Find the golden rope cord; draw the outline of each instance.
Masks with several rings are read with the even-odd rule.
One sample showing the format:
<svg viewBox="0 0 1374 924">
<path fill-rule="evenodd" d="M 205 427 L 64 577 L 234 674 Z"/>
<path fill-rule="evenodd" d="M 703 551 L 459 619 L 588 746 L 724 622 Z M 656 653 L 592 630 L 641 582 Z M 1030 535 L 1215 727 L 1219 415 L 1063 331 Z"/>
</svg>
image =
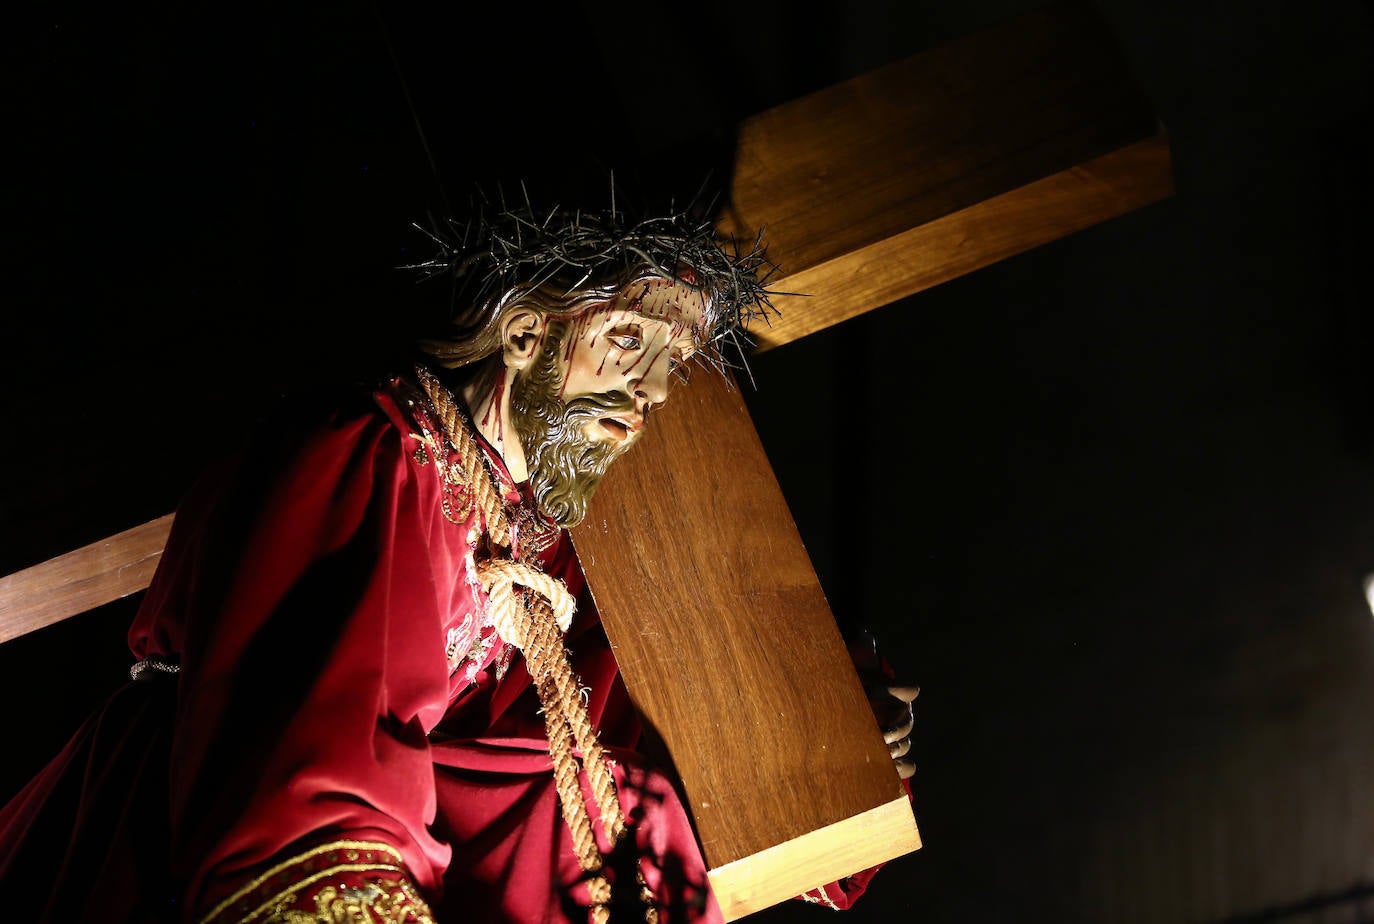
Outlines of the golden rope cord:
<svg viewBox="0 0 1374 924">
<path fill-rule="evenodd" d="M 552 607 L 558 630 L 567 631 L 575 609 L 575 601 L 562 582 L 522 562 L 507 560 L 489 560 L 478 565 L 479 578 L 484 589 L 488 591 L 495 626 L 502 638 L 522 649 L 527 646 L 526 633 L 528 625 L 525 620 L 514 618 L 518 611 L 513 602 L 513 585 L 519 584 L 542 595 Z"/>
<path fill-rule="evenodd" d="M 587 879 L 595 924 L 607 924 L 612 894 L 579 779 L 579 764 L 573 748 L 582 750 L 581 770 L 585 770 L 607 839 L 614 846 L 627 831 L 608 757 L 598 741 L 561 638 L 572 619 L 575 602 L 563 584 L 523 561 L 491 559 L 478 565 L 478 578 L 486 592 L 494 627 L 503 639 L 523 651 L 543 709 L 561 812 L 572 836 L 574 849 Z M 448 441 L 458 455 L 463 472 L 494 543 L 508 549 L 512 540 L 502 497 L 488 474 L 481 450 L 469 431 L 454 396 L 427 370 L 417 366 L 417 376 L 438 415 Z M 647 924 L 657 924 L 657 910 L 641 872 L 639 879 Z M 517 584 L 527 590 L 523 595 L 515 592 Z"/>
<path fill-rule="evenodd" d="M 549 698 L 558 704 L 558 711 L 567 724 L 574 746 L 582 750 L 583 762 L 604 827 L 613 845 L 625 833 L 625 820 L 619 804 L 610 764 L 587 714 L 576 680 L 570 669 L 566 669 L 561 636 L 551 618 L 543 601 L 536 598 L 529 605 L 533 633 L 526 651 L 527 660 L 547 660 L 548 664 L 541 674 L 549 679 Z"/>
<path fill-rule="evenodd" d="M 576 604 L 561 582 L 522 563 L 494 559 L 478 566 L 479 581 L 488 593 L 488 604 L 497 633 L 524 652 L 532 674 L 547 686 L 540 694 L 547 715 L 563 721 L 567 728 L 557 735 L 560 740 L 570 734 L 573 746 L 582 751 L 584 764 L 603 823 L 612 843 L 616 843 L 626 828 L 608 761 L 585 709 L 577 681 L 564 654 L 561 635 L 568 627 Z M 520 605 L 513 590 L 516 583 L 537 592 Z M 557 709 L 547 708 L 553 702 Z"/>
<path fill-rule="evenodd" d="M 578 779 L 578 764 L 573 748 L 582 748 L 583 761 L 603 823 L 612 844 L 625 832 L 624 820 L 609 767 L 581 700 L 577 683 L 563 649 L 560 630 L 566 630 L 575 604 L 562 583 L 520 562 L 493 560 L 478 565 L 479 582 L 488 593 L 488 606 L 495 628 L 504 640 L 522 649 L 541 700 L 562 812 L 584 871 L 597 874 L 588 880 L 594 906 L 605 905 L 611 897 L 609 883 L 599 874 L 603 864 Z M 515 593 L 517 583 L 536 592 L 522 597 Z M 564 793 L 577 793 L 572 799 Z"/>
<path fill-rule="evenodd" d="M 487 472 L 481 449 L 467 428 L 457 402 L 449 391 L 426 369 L 416 366 L 418 378 L 438 416 L 446 437 L 459 456 L 467 483 L 473 492 L 474 500 L 485 519 L 488 534 L 496 545 L 508 548 L 511 544 L 510 527 L 502 499 Z"/>
</svg>

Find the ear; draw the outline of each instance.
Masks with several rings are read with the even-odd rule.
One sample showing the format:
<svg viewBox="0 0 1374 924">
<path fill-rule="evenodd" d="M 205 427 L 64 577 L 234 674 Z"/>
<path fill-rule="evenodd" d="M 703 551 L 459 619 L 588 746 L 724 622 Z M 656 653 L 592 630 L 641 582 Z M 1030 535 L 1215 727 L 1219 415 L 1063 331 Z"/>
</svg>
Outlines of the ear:
<svg viewBox="0 0 1374 924">
<path fill-rule="evenodd" d="M 523 369 L 533 360 L 541 340 L 546 324 L 546 319 L 543 313 L 530 308 L 518 308 L 510 313 L 502 322 L 501 327 L 503 360 L 506 367 L 512 369 Z"/>
</svg>

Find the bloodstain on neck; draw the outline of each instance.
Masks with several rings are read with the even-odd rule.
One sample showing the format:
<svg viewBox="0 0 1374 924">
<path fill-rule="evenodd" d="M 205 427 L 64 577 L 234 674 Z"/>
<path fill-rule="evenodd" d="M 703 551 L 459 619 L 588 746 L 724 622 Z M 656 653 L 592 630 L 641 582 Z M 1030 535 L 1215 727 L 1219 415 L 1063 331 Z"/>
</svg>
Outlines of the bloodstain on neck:
<svg viewBox="0 0 1374 924">
<path fill-rule="evenodd" d="M 498 446 L 503 443 L 503 432 L 504 416 L 501 411 L 502 400 L 504 395 L 506 374 L 500 371 L 496 376 L 487 397 L 487 405 L 480 425 L 485 429 L 490 428 L 494 418 L 495 426 L 495 441 Z"/>
</svg>

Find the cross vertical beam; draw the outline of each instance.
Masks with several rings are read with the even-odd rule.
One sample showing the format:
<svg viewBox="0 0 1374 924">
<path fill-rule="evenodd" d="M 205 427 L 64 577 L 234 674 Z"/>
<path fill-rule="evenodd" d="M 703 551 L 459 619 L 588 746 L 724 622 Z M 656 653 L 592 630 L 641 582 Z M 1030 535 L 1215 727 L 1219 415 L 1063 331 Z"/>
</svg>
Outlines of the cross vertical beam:
<svg viewBox="0 0 1374 924">
<path fill-rule="evenodd" d="M 633 701 L 662 741 L 683 788 L 718 900 L 730 920 L 920 847 L 909 805 L 895 794 L 898 781 L 744 404 L 722 379 L 701 375 L 656 420 L 648 438 L 611 471 L 574 539 Z M 763 349 L 771 348 L 1172 194 L 1169 148 L 1093 13 L 1056 6 L 750 118 L 742 130 L 725 227 L 742 238 L 765 226 L 770 255 L 783 269 L 773 288 L 790 294 L 775 299 L 783 318 L 757 335 Z"/>
</svg>

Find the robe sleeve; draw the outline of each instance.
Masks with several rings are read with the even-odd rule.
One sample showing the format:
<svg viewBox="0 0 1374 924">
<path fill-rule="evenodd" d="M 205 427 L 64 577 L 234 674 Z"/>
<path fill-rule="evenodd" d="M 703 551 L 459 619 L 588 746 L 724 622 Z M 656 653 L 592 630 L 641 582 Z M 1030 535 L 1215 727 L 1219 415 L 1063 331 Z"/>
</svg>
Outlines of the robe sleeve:
<svg viewBox="0 0 1374 924">
<path fill-rule="evenodd" d="M 443 717 L 449 686 L 444 629 L 462 556 L 434 498 L 438 479 L 417 461 L 415 437 L 375 407 L 370 413 L 328 422 L 303 436 L 266 437 L 183 506 L 168 554 L 173 571 L 156 579 L 134 629 L 146 648 L 184 642 L 170 786 L 174 873 L 186 883 L 186 911 L 217 922 L 242 920 L 251 906 L 272 898 L 298 909 L 309 899 L 370 899 L 413 909 L 413 915 L 385 919 L 429 921 L 421 893 L 436 894 L 451 852 L 426 831 L 435 816 L 435 785 L 427 733 Z"/>
<path fill-rule="evenodd" d="M 848 910 L 861 897 L 884 864 L 880 864 L 827 884 L 819 886 L 797 896 L 801 900 L 835 910 Z M 847 647 L 856 668 L 877 673 L 891 681 L 895 681 L 897 674 L 890 661 L 877 650 L 876 642 L 865 629 L 859 636 L 849 641 Z M 908 799 L 912 799 L 911 783 L 908 778 L 900 782 Z"/>
</svg>

